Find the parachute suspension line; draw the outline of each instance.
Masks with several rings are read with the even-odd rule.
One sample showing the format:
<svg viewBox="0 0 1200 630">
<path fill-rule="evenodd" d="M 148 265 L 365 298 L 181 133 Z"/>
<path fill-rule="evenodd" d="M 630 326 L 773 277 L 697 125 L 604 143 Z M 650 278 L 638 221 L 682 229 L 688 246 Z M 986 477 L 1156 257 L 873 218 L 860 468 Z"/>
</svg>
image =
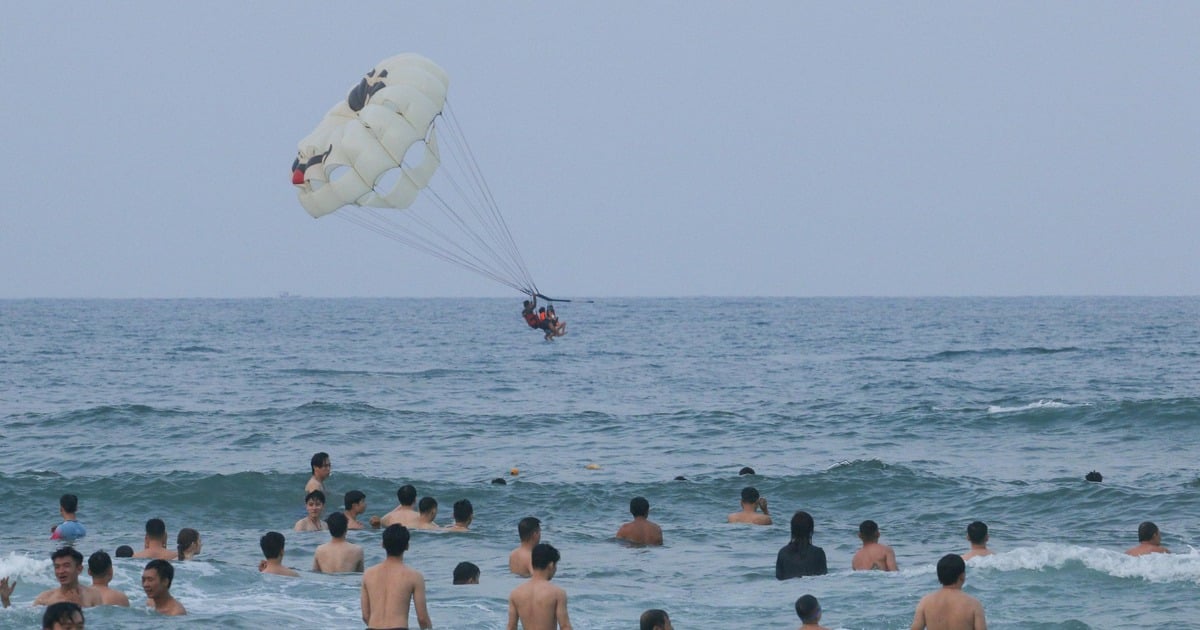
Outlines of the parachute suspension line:
<svg viewBox="0 0 1200 630">
<path fill-rule="evenodd" d="M 524 287 L 484 266 L 480 266 L 466 257 L 456 254 L 445 247 L 441 246 L 386 217 L 380 211 L 363 207 L 353 209 L 348 207 L 336 215 L 363 228 L 391 239 L 449 263 L 456 264 L 487 278 L 521 292 L 528 292 Z M 358 209 L 362 212 L 353 212 Z"/>
<path fill-rule="evenodd" d="M 448 139 L 459 146 L 460 150 L 451 152 L 452 158 L 461 155 L 464 159 L 463 170 L 469 174 L 475 183 L 475 188 L 484 201 L 484 206 L 490 213 L 490 220 L 481 222 L 493 230 L 493 242 L 501 244 L 507 251 L 507 257 L 527 289 L 533 289 L 535 285 L 507 224 L 475 158 L 474 154 L 453 112 L 448 98 L 443 108 L 442 120 L 446 122 L 450 132 Z"/>
</svg>

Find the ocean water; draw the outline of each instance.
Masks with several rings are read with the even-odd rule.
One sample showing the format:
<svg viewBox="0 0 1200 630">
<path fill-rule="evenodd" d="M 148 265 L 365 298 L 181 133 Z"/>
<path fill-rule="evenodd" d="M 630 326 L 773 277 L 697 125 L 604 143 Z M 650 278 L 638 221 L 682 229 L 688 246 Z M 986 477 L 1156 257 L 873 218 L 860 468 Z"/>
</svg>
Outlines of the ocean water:
<svg viewBox="0 0 1200 630">
<path fill-rule="evenodd" d="M 521 323 L 519 300 L 311 299 L 246 300 L 0 300 L 0 574 L 19 579 L 13 608 L 0 611 L 0 628 L 35 627 L 40 613 L 28 605 L 39 591 L 56 586 L 48 560 L 60 493 L 77 493 L 89 535 L 76 545 L 85 554 L 126 544 L 140 548 L 145 519 L 163 517 L 173 538 L 180 527 L 197 528 L 205 544 L 200 558 L 178 565 L 173 591 L 190 612 L 184 619 L 161 619 L 145 611 L 138 560 L 118 560 L 113 586 L 128 593 L 134 607 L 88 609 L 88 627 L 361 628 L 358 576 L 309 574 L 313 551 L 328 534 L 294 532 L 312 452 L 332 454 L 331 497 L 356 488 L 367 493 L 370 515 L 392 509 L 396 487 L 409 482 L 440 501 L 439 523 L 449 524 L 453 501 L 470 498 L 477 514 L 469 535 L 416 532 L 405 561 L 425 573 L 431 617 L 437 628 L 504 628 L 508 592 L 522 581 L 505 572 L 520 518 L 533 514 L 562 555 L 555 582 L 567 590 L 575 629 L 630 629 L 645 608 L 668 609 L 676 627 L 794 628 L 796 597 L 816 594 L 832 628 L 907 628 L 919 597 L 937 587 L 934 564 L 943 553 L 966 551 L 966 523 L 986 520 L 996 555 L 970 562 L 965 590 L 983 602 L 991 628 L 1198 628 L 1200 477 L 1200 298 L 822 299 L 614 299 L 560 306 L 570 334 L 550 343 Z M 777 582 L 774 555 L 787 541 L 789 515 L 800 508 L 813 514 L 830 575 Z M 902 569 L 896 574 L 850 572 L 858 522 L 877 520 Z M 635 495 L 646 496 L 667 543 L 661 548 L 632 548 L 612 539 Z M 258 538 L 270 529 L 287 535 L 286 563 L 304 572 L 298 580 L 258 574 Z M 746 484 L 768 497 L 775 525 L 758 527 L 725 524 Z M 1126 557 L 1143 520 L 1157 522 L 1172 555 Z M 483 568 L 480 586 L 451 586 L 451 570 L 464 559 Z M 372 565 L 383 556 L 378 531 L 351 532 Z M 1104 473 L 1102 484 L 1083 481 L 1091 469 Z"/>
</svg>

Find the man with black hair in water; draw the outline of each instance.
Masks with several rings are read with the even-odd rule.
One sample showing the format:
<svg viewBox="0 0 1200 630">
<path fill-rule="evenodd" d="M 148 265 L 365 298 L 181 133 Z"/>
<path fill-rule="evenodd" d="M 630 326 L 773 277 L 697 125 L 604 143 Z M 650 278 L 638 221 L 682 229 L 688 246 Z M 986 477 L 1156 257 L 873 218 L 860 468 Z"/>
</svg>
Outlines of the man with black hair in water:
<svg viewBox="0 0 1200 630">
<path fill-rule="evenodd" d="M 535 517 L 529 516 L 520 520 L 518 524 L 518 531 L 520 542 L 519 546 L 510 553 L 509 560 L 509 567 L 511 572 L 519 576 L 528 577 L 532 574 L 531 566 L 532 562 L 531 556 L 533 548 L 540 543 L 541 535 L 540 520 Z"/>
<path fill-rule="evenodd" d="M 152 608 L 157 612 L 169 616 L 177 616 L 186 615 L 186 609 L 170 594 L 170 589 L 173 583 L 174 573 L 174 568 L 168 561 L 159 559 L 149 561 L 142 574 L 142 587 L 148 598 L 148 606 Z"/>
<path fill-rule="evenodd" d="M 615 534 L 616 538 L 638 545 L 663 545 L 663 537 L 661 527 L 647 518 L 650 507 L 648 500 L 639 496 L 631 499 L 629 510 L 634 519 L 622 525 Z"/>
<path fill-rule="evenodd" d="M 650 609 L 643 612 L 639 620 L 639 626 L 640 630 L 673 630 L 673 627 L 666 611 L 661 609 Z"/>
<path fill-rule="evenodd" d="M 967 526 L 967 538 L 970 544 L 970 549 L 967 553 L 962 555 L 964 561 L 970 560 L 971 558 L 983 556 L 992 555 L 993 552 L 987 548 L 987 543 L 989 539 L 988 526 L 981 521 L 975 521 Z"/>
<path fill-rule="evenodd" d="M 112 558 L 103 550 L 94 552 L 87 560 L 87 571 L 92 580 L 92 588 L 100 594 L 102 605 L 129 607 L 130 603 L 127 596 L 123 593 L 108 586 L 113 577 Z"/>
<path fill-rule="evenodd" d="M 134 558 L 148 558 L 170 560 L 177 558 L 177 552 L 167 548 L 168 535 L 164 521 L 157 518 L 150 518 L 145 525 L 144 548 L 133 555 Z"/>
<path fill-rule="evenodd" d="M 829 630 L 819 624 L 822 616 L 822 611 L 819 602 L 816 597 L 806 594 L 797 599 L 795 603 L 795 610 L 802 623 L 799 630 Z"/>
<path fill-rule="evenodd" d="M 880 531 L 877 523 L 872 520 L 865 520 L 859 526 L 859 537 L 862 542 L 862 546 L 855 554 L 852 559 L 852 570 L 871 570 L 898 571 L 894 550 L 890 546 L 879 543 Z"/>
<path fill-rule="evenodd" d="M 826 555 L 822 548 L 811 544 L 814 530 L 814 520 L 811 515 L 803 511 L 796 511 L 790 522 L 791 536 L 790 542 L 778 551 L 776 565 L 776 579 L 781 580 L 805 576 L 825 575 L 827 571 Z"/>
<path fill-rule="evenodd" d="M 937 576 L 942 588 L 925 596 L 919 601 L 910 630 L 986 630 L 986 622 L 983 608 L 979 600 L 961 591 L 965 580 L 966 565 L 960 555 L 948 553 L 937 562 Z"/>
<path fill-rule="evenodd" d="M 410 603 L 414 606 L 420 629 L 433 628 L 426 604 L 424 577 L 420 572 L 404 564 L 403 555 L 408 548 L 410 537 L 408 529 L 400 525 L 391 525 L 385 529 L 382 535 L 382 544 L 386 553 L 384 560 L 364 571 L 360 599 L 363 621 L 370 628 L 407 628 Z"/>
<path fill-rule="evenodd" d="M 772 520 L 768 511 L 766 498 L 760 496 L 759 491 L 753 487 L 746 487 L 741 492 L 741 510 L 730 514 L 727 518 L 728 523 L 745 523 L 757 525 L 772 525 Z M 757 513 L 760 509 L 761 514 Z"/>
<path fill-rule="evenodd" d="M 381 523 L 384 528 L 394 524 L 404 525 L 406 527 L 414 527 L 420 522 L 420 515 L 414 507 L 417 499 L 417 490 L 413 485 L 407 484 L 400 487 L 396 494 L 399 505 L 381 518 Z"/>
<path fill-rule="evenodd" d="M 1138 538 L 1139 544 L 1127 550 L 1125 553 L 1131 556 L 1139 556 L 1157 553 L 1169 553 L 1169 550 L 1161 544 L 1161 532 L 1154 522 L 1147 521 L 1140 524 L 1138 530 Z"/>
<path fill-rule="evenodd" d="M 560 554 L 554 547 L 545 543 L 536 544 L 531 553 L 532 574 L 529 580 L 515 588 L 510 594 L 507 630 L 517 630 L 519 621 L 525 630 L 571 630 L 566 591 L 550 583 L 556 572 Z"/>
<path fill-rule="evenodd" d="M 94 589 L 79 583 L 79 578 L 83 570 L 83 555 L 72 547 L 67 546 L 54 551 L 51 556 L 54 574 L 60 586 L 43 592 L 34 599 L 33 605 L 46 605 L 62 602 L 72 602 L 82 607 L 98 606 L 103 604 L 101 594 Z M 12 605 L 10 598 L 17 583 L 14 579 L 10 584 L 9 577 L 0 579 L 0 603 L 5 609 Z"/>
<path fill-rule="evenodd" d="M 332 540 L 316 547 L 312 568 L 313 572 L 336 573 L 363 572 L 364 568 L 364 551 L 359 545 L 346 541 L 348 520 L 343 512 L 334 512 L 325 520 Z"/>
<path fill-rule="evenodd" d="M 74 602 L 60 602 L 47 606 L 42 617 L 42 630 L 85 630 L 85 619 L 82 608 Z"/>
</svg>

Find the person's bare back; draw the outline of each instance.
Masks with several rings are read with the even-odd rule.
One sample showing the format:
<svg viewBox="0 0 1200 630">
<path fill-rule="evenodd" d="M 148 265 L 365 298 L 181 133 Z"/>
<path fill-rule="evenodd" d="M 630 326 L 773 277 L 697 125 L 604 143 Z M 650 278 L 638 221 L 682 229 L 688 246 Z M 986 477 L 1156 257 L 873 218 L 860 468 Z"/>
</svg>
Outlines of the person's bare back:
<svg viewBox="0 0 1200 630">
<path fill-rule="evenodd" d="M 643 517 L 637 517 L 632 521 L 623 524 L 616 533 L 616 538 L 640 545 L 663 545 L 662 531 L 660 526 Z"/>
<path fill-rule="evenodd" d="M 523 544 L 511 552 L 509 558 L 509 568 L 512 573 L 522 577 L 529 577 L 531 574 L 531 551 L 532 545 L 527 546 Z"/>
<path fill-rule="evenodd" d="M 571 630 L 567 609 L 567 596 L 564 590 L 544 578 L 534 577 L 513 590 L 509 597 L 509 613 L 508 630 L 516 630 L 518 621 L 525 630 Z"/>
<path fill-rule="evenodd" d="M 97 585 L 93 584 L 92 589 L 101 597 L 101 605 L 110 606 L 130 607 L 130 603 L 128 598 L 123 592 L 113 589 L 106 585 Z"/>
<path fill-rule="evenodd" d="M 316 572 L 329 573 L 339 573 L 360 572 L 364 571 L 364 553 L 362 547 L 358 545 L 339 538 L 318 546 L 315 552 L 312 570 Z"/>
<path fill-rule="evenodd" d="M 875 542 L 867 542 L 853 555 L 852 564 L 852 570 L 871 570 L 894 571 L 898 570 L 893 549 L 890 546 Z"/>
<path fill-rule="evenodd" d="M 917 607 L 911 630 L 986 630 L 986 623 L 982 606 L 978 600 L 953 586 L 948 586 L 922 597 Z"/>
<path fill-rule="evenodd" d="M 408 628 L 409 603 L 414 603 L 420 628 L 425 629 L 433 627 L 426 608 L 424 579 L 421 573 L 405 565 L 399 557 L 389 555 L 380 563 L 366 570 L 363 576 L 361 594 L 362 617 L 368 628 Z"/>
</svg>

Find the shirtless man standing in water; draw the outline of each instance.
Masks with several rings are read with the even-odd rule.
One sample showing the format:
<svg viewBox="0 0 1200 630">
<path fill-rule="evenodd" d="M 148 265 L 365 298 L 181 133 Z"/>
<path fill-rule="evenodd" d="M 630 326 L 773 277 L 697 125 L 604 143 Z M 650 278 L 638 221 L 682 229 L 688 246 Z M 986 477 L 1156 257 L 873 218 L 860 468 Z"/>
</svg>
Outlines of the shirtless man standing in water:
<svg viewBox="0 0 1200 630">
<path fill-rule="evenodd" d="M 531 553 L 532 575 L 530 579 L 510 592 L 507 630 L 517 630 L 519 621 L 525 630 L 571 630 L 567 606 L 567 596 L 564 590 L 550 582 L 556 572 L 557 562 L 560 558 L 558 551 L 550 544 L 540 543 L 535 545 Z"/>
<path fill-rule="evenodd" d="M 660 526 L 648 520 L 648 514 L 650 507 L 646 498 L 638 496 L 630 501 L 630 510 L 633 520 L 622 525 L 616 533 L 616 538 L 640 545 L 663 545 L 663 539 L 662 530 Z"/>
<path fill-rule="evenodd" d="M 989 538 L 987 525 L 981 521 L 973 521 L 967 528 L 967 538 L 970 544 L 970 549 L 968 553 L 961 555 L 964 561 L 976 557 L 992 555 L 993 552 L 987 548 L 987 543 Z"/>
<path fill-rule="evenodd" d="M 977 599 L 962 592 L 962 587 L 965 581 L 965 562 L 956 554 L 948 554 L 941 558 L 937 564 L 937 574 L 939 582 L 943 585 L 941 589 L 925 596 L 918 603 L 910 630 L 986 630 L 986 622 L 983 607 Z"/>
<path fill-rule="evenodd" d="M 366 570 L 362 580 L 361 597 L 362 619 L 369 629 L 398 628 L 407 628 L 410 601 L 415 608 L 419 627 L 423 630 L 433 628 L 426 606 L 425 583 L 422 573 L 403 564 L 403 554 L 408 548 L 410 535 L 408 529 L 400 525 L 392 525 L 383 530 L 382 543 L 386 553 L 385 559 L 378 564 Z"/>
<path fill-rule="evenodd" d="M 532 550 L 541 540 L 540 520 L 531 516 L 522 519 L 518 524 L 518 532 L 520 540 L 520 545 L 510 553 L 509 560 L 510 572 L 522 577 L 529 577 L 532 573 Z"/>
<path fill-rule="evenodd" d="M 852 570 L 871 570 L 898 571 L 894 550 L 889 546 L 878 543 L 880 535 L 878 526 L 872 519 L 861 522 L 859 529 L 859 537 L 863 544 L 852 558 Z"/>
<path fill-rule="evenodd" d="M 772 525 L 772 520 L 768 512 L 767 501 L 765 497 L 761 497 L 757 489 L 753 487 L 746 487 L 741 492 L 741 510 L 730 514 L 727 518 L 728 523 L 747 523 L 757 525 Z M 757 514 L 756 510 L 761 510 L 761 514 Z"/>
<path fill-rule="evenodd" d="M 1138 530 L 1138 536 L 1139 544 L 1127 550 L 1125 553 L 1131 556 L 1139 556 L 1157 553 L 1169 553 L 1168 549 L 1161 545 L 1161 533 L 1158 527 L 1153 522 L 1147 521 L 1140 524 Z"/>
</svg>

